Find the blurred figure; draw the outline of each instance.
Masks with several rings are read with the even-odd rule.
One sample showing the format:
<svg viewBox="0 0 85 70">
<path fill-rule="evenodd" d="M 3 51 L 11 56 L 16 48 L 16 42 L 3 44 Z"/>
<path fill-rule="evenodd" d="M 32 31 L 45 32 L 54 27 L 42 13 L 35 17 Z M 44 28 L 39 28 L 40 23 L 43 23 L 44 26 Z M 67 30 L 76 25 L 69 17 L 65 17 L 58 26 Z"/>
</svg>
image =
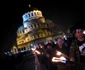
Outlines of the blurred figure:
<svg viewBox="0 0 85 70">
<path fill-rule="evenodd" d="M 63 39 L 59 38 L 58 40 L 57 38 L 57 43 L 55 49 L 54 47 L 55 52 L 54 53 L 56 57 L 55 51 L 56 52 L 61 52 L 62 57 L 63 55 L 68 61 L 69 59 L 69 48 L 67 43 L 66 42 L 65 43 Z M 58 69 L 59 70 L 70 70 L 70 68 L 69 64 L 65 63 L 59 63 L 58 65 L 57 63 Z"/>
<path fill-rule="evenodd" d="M 43 69 L 47 70 L 46 65 L 46 57 L 45 53 L 46 55 L 45 46 L 44 44 L 40 44 L 38 48 L 36 50 L 40 52 L 39 56 L 38 54 L 37 56 L 40 63 L 41 70 L 45 70 Z"/>
<path fill-rule="evenodd" d="M 49 58 L 53 57 L 52 56 L 52 44 L 48 43 L 46 46 L 46 56 Z"/>
<path fill-rule="evenodd" d="M 54 70 L 52 67 L 52 61 L 51 63 L 52 55 L 53 55 L 52 52 L 52 44 L 48 43 L 46 46 L 46 58 L 47 56 L 46 61 L 46 66 L 48 70 Z"/>
<path fill-rule="evenodd" d="M 70 61 L 72 61 L 80 64 L 78 66 L 76 63 L 75 68 L 77 70 L 85 70 L 85 37 L 84 37 L 82 29 L 78 28 L 80 29 L 76 29 L 74 35 L 75 35 L 75 39 L 74 39 L 70 48 Z M 83 65 L 84 65 L 84 66 L 83 67 Z"/>
<path fill-rule="evenodd" d="M 48 43 L 49 44 L 52 46 L 53 49 L 55 47 L 55 43 L 51 40 L 49 40 Z"/>
<path fill-rule="evenodd" d="M 59 38 L 58 40 L 57 38 L 57 43 L 55 49 L 54 47 L 55 52 L 56 50 L 61 52 L 68 56 L 69 56 L 69 47 L 67 43 L 66 42 L 65 43 L 63 39 Z"/>
</svg>

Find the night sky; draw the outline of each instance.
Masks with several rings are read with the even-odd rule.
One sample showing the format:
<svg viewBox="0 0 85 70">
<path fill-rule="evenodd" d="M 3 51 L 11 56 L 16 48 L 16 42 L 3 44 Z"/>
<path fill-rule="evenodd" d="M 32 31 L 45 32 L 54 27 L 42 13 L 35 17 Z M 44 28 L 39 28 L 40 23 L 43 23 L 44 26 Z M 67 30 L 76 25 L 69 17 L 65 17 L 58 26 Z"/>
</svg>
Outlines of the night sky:
<svg viewBox="0 0 85 70">
<path fill-rule="evenodd" d="M 0 48 L 0 52 L 1 51 L 5 50 L 3 51 L 9 50 L 9 48 L 13 46 L 15 44 L 16 38 L 16 32 L 19 26 L 22 25 L 22 16 L 24 13 L 29 11 L 29 9 L 28 5 L 31 4 L 32 7 L 35 7 L 42 11 L 43 16 L 47 19 L 49 19 L 53 21 L 58 27 L 59 28 L 63 30 L 65 30 L 77 22 L 83 19 L 84 19 L 84 11 L 85 13 L 84 9 L 84 5 L 82 4 L 83 5 L 77 4 L 57 4 L 51 3 L 53 4 L 44 2 L 42 3 L 37 3 L 39 2 L 31 3 L 27 2 L 25 3 L 10 3 L 6 5 L 3 7 L 1 12 L 3 12 L 0 14 L 4 14 L 2 16 L 1 25 L 2 23 L 1 28 L 2 26 L 1 31 L 1 42 L 2 40 L 1 44 L 2 43 Z M 82 22 L 81 24 L 83 24 Z"/>
</svg>

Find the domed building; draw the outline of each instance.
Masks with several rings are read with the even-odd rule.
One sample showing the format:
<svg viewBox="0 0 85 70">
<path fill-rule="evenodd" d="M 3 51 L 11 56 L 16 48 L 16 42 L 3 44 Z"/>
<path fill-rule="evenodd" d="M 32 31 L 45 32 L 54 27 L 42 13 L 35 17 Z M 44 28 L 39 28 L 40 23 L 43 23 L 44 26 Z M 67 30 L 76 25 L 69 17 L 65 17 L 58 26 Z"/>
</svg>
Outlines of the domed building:
<svg viewBox="0 0 85 70">
<path fill-rule="evenodd" d="M 18 49 L 27 49 L 31 48 L 29 46 L 32 44 L 36 45 L 41 42 L 45 42 L 51 40 L 52 40 L 58 37 L 62 37 L 62 32 L 58 30 L 55 23 L 54 23 L 50 20 L 45 19 L 45 17 L 43 16 L 41 11 L 37 9 L 33 9 L 33 10 L 28 12 L 24 14 L 23 13 L 22 19 L 23 17 L 23 25 L 18 28 L 17 33 L 17 43 Z"/>
</svg>

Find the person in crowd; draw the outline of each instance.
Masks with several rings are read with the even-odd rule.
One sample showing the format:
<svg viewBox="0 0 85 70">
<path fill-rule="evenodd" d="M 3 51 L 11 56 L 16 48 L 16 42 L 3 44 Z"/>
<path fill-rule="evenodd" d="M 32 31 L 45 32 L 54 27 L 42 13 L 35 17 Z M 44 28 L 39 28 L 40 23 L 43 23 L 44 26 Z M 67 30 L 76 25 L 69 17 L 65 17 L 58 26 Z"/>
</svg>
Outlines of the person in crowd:
<svg viewBox="0 0 85 70">
<path fill-rule="evenodd" d="M 65 42 L 64 41 L 62 38 L 58 38 L 60 39 L 57 39 L 57 43 L 55 48 L 53 49 L 55 50 L 54 54 L 56 51 L 61 52 L 62 56 L 64 56 L 68 61 L 69 59 L 69 47 L 67 43 Z M 59 63 L 61 64 L 57 64 L 58 68 L 58 70 L 70 70 L 70 68 L 69 64 L 65 63 L 67 64 Z"/>
<path fill-rule="evenodd" d="M 73 39 L 70 49 L 70 61 L 77 63 L 76 65 L 75 63 L 75 69 L 78 70 L 85 70 L 85 38 L 83 34 L 83 32 L 81 28 L 77 28 L 75 31 L 74 36 L 75 34 L 75 39 Z"/>
<path fill-rule="evenodd" d="M 53 49 L 55 47 L 55 43 L 51 40 L 49 40 L 48 43 L 49 44 L 52 46 Z"/>
<path fill-rule="evenodd" d="M 68 56 L 69 56 L 69 47 L 67 43 L 66 42 L 65 43 L 63 39 L 59 38 L 60 39 L 57 39 L 56 47 L 54 49 L 55 52 L 56 50 L 61 52 Z"/>
<path fill-rule="evenodd" d="M 51 61 L 53 53 L 52 52 L 52 47 L 53 47 L 51 43 L 47 43 L 49 44 L 46 44 L 46 66 L 48 70 L 54 70 L 52 67 L 52 61 Z"/>
</svg>

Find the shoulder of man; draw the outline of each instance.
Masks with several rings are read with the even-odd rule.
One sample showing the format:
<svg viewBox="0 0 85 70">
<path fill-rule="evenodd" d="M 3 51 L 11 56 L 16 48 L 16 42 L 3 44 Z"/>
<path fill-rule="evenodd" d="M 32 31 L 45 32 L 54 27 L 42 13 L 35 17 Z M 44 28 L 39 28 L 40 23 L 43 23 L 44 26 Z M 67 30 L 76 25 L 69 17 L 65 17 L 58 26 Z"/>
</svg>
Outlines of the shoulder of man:
<svg viewBox="0 0 85 70">
<path fill-rule="evenodd" d="M 77 39 L 73 39 L 70 46 L 74 48 L 76 47 L 77 43 Z"/>
</svg>

